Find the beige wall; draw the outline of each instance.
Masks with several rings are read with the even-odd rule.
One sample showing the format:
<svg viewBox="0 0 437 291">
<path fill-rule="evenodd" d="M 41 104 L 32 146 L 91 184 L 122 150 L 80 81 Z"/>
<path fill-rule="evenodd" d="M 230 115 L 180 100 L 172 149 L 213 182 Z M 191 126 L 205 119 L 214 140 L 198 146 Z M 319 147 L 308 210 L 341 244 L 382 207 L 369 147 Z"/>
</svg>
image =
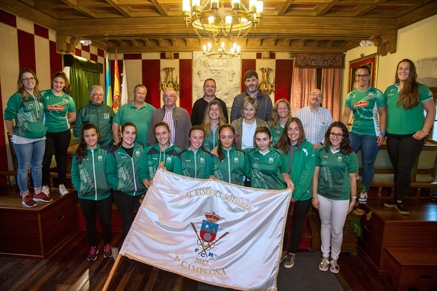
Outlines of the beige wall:
<svg viewBox="0 0 437 291">
<path fill-rule="evenodd" d="M 385 56 L 379 56 L 378 60 L 377 75 L 375 86 L 379 89 L 384 92 L 386 88 L 394 82 L 395 71 L 398 62 L 407 57 L 417 64 L 417 61 L 426 58 L 437 57 L 437 38 L 435 37 L 437 25 L 437 15 L 435 15 L 398 31 L 397 48 L 397 52 L 393 54 L 388 54 Z M 344 72 L 342 102 L 343 104 L 348 91 L 349 61 L 360 58 L 362 53 L 366 56 L 376 53 L 376 47 L 361 47 L 361 46 L 347 52 L 345 60 L 346 68 Z"/>
</svg>

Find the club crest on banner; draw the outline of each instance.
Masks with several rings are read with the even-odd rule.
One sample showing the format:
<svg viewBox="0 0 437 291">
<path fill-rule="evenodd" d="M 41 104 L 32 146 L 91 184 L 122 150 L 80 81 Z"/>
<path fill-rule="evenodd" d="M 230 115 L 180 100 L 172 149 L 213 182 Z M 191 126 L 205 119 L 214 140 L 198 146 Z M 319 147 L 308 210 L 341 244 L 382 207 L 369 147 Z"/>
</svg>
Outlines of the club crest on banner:
<svg viewBox="0 0 437 291">
<path fill-rule="evenodd" d="M 193 223 L 191 223 L 192 227 L 196 234 L 198 240 L 197 243 L 202 249 L 196 248 L 194 251 L 202 257 L 215 257 L 215 254 L 210 251 L 215 247 L 216 243 L 224 237 L 230 233 L 228 232 L 223 234 L 216 240 L 217 235 L 219 227 L 218 221 L 222 218 L 213 212 L 211 213 L 206 213 L 205 215 L 206 221 L 205 218 L 202 222 L 200 232 L 198 233 L 197 229 Z"/>
</svg>

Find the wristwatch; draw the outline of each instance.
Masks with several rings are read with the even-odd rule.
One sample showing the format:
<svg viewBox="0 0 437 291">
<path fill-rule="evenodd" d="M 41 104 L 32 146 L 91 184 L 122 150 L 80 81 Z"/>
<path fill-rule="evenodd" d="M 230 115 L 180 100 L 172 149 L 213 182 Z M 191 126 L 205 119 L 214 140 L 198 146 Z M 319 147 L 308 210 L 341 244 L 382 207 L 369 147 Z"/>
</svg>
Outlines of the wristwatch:
<svg viewBox="0 0 437 291">
<path fill-rule="evenodd" d="M 386 137 L 386 132 L 380 132 L 380 135 L 384 137 Z"/>
</svg>

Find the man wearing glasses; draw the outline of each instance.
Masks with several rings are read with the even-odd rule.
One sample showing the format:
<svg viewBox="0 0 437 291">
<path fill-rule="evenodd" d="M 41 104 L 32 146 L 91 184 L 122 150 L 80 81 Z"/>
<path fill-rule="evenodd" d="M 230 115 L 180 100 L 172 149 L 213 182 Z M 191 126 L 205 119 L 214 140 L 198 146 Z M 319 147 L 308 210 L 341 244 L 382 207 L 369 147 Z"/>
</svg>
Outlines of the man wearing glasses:
<svg viewBox="0 0 437 291">
<path fill-rule="evenodd" d="M 77 112 L 77 116 L 73 130 L 73 132 L 78 141 L 80 142 L 82 126 L 88 123 L 94 124 L 99 130 L 99 145 L 111 149 L 113 145 L 112 124 L 115 113 L 111 107 L 103 103 L 104 97 L 104 92 L 102 87 L 98 85 L 93 85 L 90 91 L 90 100 L 89 104 L 82 106 Z"/>
<path fill-rule="evenodd" d="M 184 109 L 176 106 L 177 96 L 176 92 L 172 89 L 166 89 L 163 93 L 163 100 L 164 106 L 156 110 L 152 115 L 150 123 L 150 128 L 148 134 L 148 139 L 147 139 L 149 146 L 154 144 L 156 142 L 154 128 L 155 124 L 161 121 L 166 122 L 169 126 L 171 133 L 170 140 L 171 144 L 175 144 L 178 148 L 182 150 L 186 148 L 189 144 L 188 138 L 189 134 L 189 131 L 192 127 L 190 118 L 188 112 Z"/>
<path fill-rule="evenodd" d="M 323 97 L 320 89 L 313 89 L 310 94 L 309 102 L 309 106 L 300 109 L 295 113 L 295 117 L 299 118 L 303 125 L 307 140 L 313 144 L 315 149 L 324 144 L 324 139 L 325 133 L 332 122 L 332 115 L 330 111 L 325 108 L 321 107 Z"/>
</svg>

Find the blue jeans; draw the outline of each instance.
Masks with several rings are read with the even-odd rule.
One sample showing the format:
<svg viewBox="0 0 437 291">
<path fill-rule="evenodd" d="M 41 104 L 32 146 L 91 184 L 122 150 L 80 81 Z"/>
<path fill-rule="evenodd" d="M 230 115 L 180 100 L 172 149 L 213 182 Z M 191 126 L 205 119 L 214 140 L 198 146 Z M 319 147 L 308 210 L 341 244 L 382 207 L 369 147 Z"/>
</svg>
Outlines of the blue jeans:
<svg viewBox="0 0 437 291">
<path fill-rule="evenodd" d="M 29 166 L 31 166 L 32 172 L 32 178 L 35 191 L 36 190 L 41 190 L 42 186 L 42 162 L 45 150 L 45 140 L 39 140 L 34 142 L 26 144 L 17 144 L 13 143 L 16 154 L 18 165 L 17 178 L 17 182 L 20 189 L 20 194 L 24 194 L 29 193 L 28 184 L 28 172 Z"/>
<path fill-rule="evenodd" d="M 411 176 L 413 167 L 425 143 L 425 137 L 421 140 L 417 140 L 413 138 L 413 134 L 403 135 L 387 134 L 387 149 L 389 157 L 393 166 L 394 174 L 394 181 L 396 193 L 394 197 L 398 200 L 403 200 L 406 198 L 411 182 Z"/>
<path fill-rule="evenodd" d="M 366 188 L 366 191 L 368 191 L 373 180 L 374 176 L 374 165 L 379 148 L 377 142 L 378 137 L 376 136 L 363 135 L 350 132 L 349 135 L 351 145 L 355 152 L 357 152 L 361 149 L 362 166 L 363 170 L 362 175 L 362 182 Z"/>
</svg>

